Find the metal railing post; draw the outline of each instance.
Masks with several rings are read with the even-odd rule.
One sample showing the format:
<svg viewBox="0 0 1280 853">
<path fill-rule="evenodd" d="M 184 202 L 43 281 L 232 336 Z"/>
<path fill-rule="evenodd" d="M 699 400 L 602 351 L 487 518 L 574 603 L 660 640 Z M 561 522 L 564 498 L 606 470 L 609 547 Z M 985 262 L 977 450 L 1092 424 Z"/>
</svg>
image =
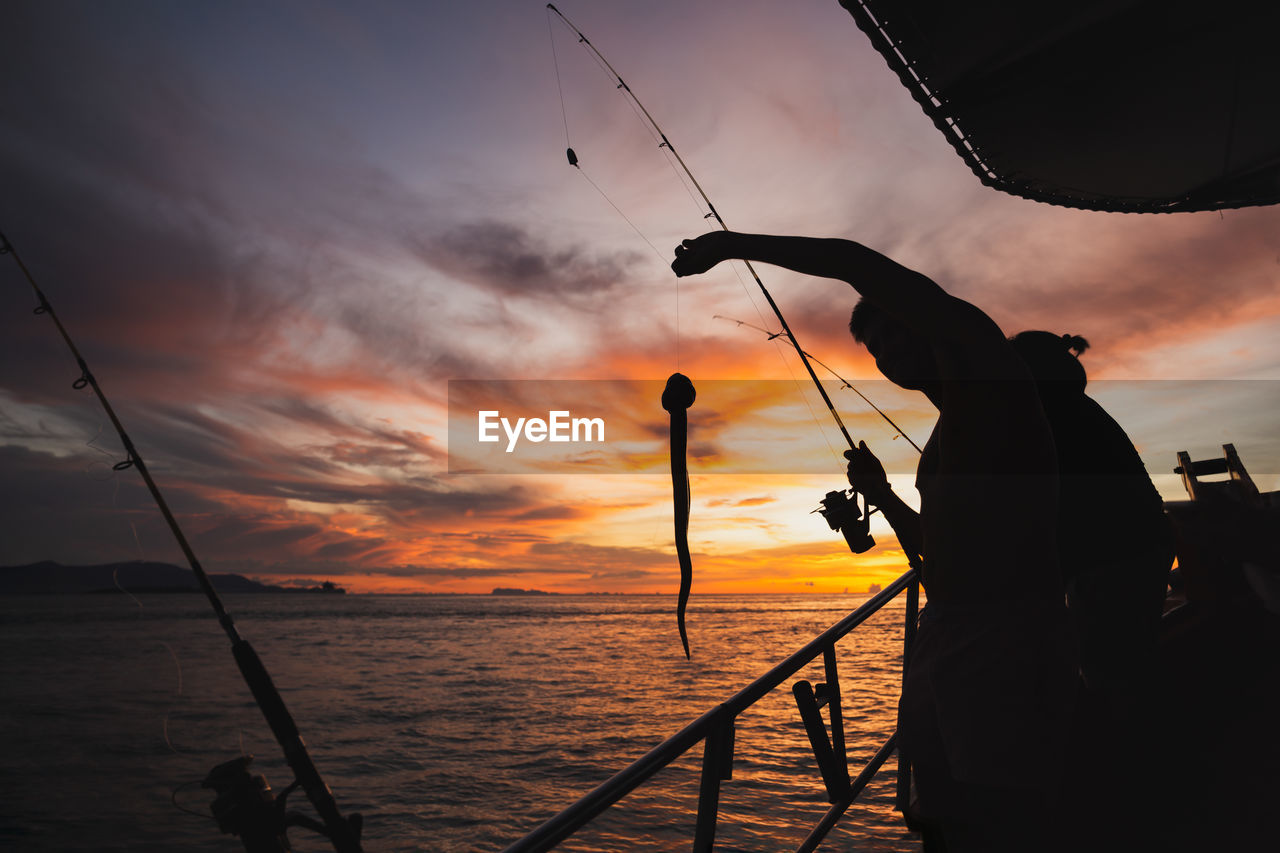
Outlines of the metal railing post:
<svg viewBox="0 0 1280 853">
<path fill-rule="evenodd" d="M 837 770 L 846 788 L 849 776 L 842 711 L 842 698 L 835 654 L 835 647 L 834 643 L 824 651 L 824 667 L 826 679 L 825 691 L 829 707 L 828 713 L 831 733 L 832 750 L 837 762 Z M 820 685 L 818 689 L 820 694 L 824 686 Z"/>
<path fill-rule="evenodd" d="M 731 780 L 735 725 L 735 717 L 725 714 L 724 719 L 712 726 L 705 740 L 700 786 L 698 810 L 693 849 L 694 853 L 709 853 L 713 849 L 718 813 L 718 803 L 721 780 Z"/>
<path fill-rule="evenodd" d="M 846 795 L 849 785 L 848 761 L 844 734 L 839 681 L 834 642 L 823 649 L 824 668 L 827 681 L 814 687 L 806 680 L 795 682 L 792 691 L 831 802 L 837 802 Z M 829 707 L 830 733 L 822 718 L 819 709 L 825 705 Z"/>
<path fill-rule="evenodd" d="M 847 771 L 842 779 L 840 772 L 840 762 L 834 752 L 819 710 L 820 705 L 810 681 L 802 680 L 794 683 L 792 691 L 824 784 L 826 789 L 829 802 L 836 803 L 844 794 L 848 785 Z"/>
<path fill-rule="evenodd" d="M 904 632 L 902 674 L 904 686 L 917 627 L 920 587 L 918 572 L 906 589 L 906 605 L 904 619 Z M 899 744 L 898 755 L 896 809 L 905 815 L 910 806 L 911 772 L 909 757 Z"/>
</svg>

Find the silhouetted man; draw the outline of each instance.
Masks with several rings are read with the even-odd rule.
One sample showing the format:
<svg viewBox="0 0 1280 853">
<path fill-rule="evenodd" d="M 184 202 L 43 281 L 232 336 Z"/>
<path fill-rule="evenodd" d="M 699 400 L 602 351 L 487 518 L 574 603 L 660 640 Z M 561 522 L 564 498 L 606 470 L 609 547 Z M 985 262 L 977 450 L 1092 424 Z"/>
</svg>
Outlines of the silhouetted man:
<svg viewBox="0 0 1280 853">
<path fill-rule="evenodd" d="M 948 851 L 1052 850 L 1057 836 L 1047 825 L 1061 771 L 1075 680 L 1056 552 L 1058 478 L 1054 445 L 1031 376 L 996 324 L 975 306 L 947 294 L 931 280 L 859 244 L 847 240 L 713 233 L 682 242 L 672 266 L 677 275 L 698 274 L 729 258 L 771 263 L 805 274 L 848 281 L 862 296 L 850 325 L 886 377 L 902 387 L 922 391 L 940 412 L 916 473 L 922 508 L 918 516 L 892 493 L 877 462 L 878 482 L 868 481 L 865 445 L 849 453 L 851 483 L 884 511 L 906 547 L 923 555 L 923 582 L 928 598 L 905 679 L 899 711 L 900 742 L 915 771 L 920 817 L 933 827 Z"/>
<path fill-rule="evenodd" d="M 1089 346 L 1083 337 L 1028 330 L 1014 336 L 1010 342 L 1031 371 L 1055 439 L 1060 475 L 1059 552 L 1070 617 L 1078 650 L 1083 683 L 1087 688 L 1078 711 L 1065 795 L 1076 845 L 1096 851 L 1140 849 L 1151 844 L 1150 823 L 1161 819 L 1168 774 L 1159 757 L 1168 750 L 1153 722 L 1160 713 L 1153 691 L 1158 670 L 1157 644 L 1174 548 L 1172 534 L 1161 499 L 1125 430 L 1086 392 L 1087 375 L 1077 356 Z M 1122 778 L 1099 780 L 1098 768 L 1114 761 L 1117 754 L 1126 756 L 1127 771 Z"/>
<path fill-rule="evenodd" d="M 1151 675 L 1174 546 L 1161 497 L 1153 485 L 1138 452 L 1121 426 L 1085 392 L 1088 376 L 1077 356 L 1090 346 L 1083 337 L 1025 330 L 1011 338 L 1011 344 L 1031 371 L 1055 440 L 1060 474 L 1059 551 L 1070 614 L 1079 646 L 1081 670 L 1086 685 L 1110 704 L 1125 702 Z"/>
</svg>

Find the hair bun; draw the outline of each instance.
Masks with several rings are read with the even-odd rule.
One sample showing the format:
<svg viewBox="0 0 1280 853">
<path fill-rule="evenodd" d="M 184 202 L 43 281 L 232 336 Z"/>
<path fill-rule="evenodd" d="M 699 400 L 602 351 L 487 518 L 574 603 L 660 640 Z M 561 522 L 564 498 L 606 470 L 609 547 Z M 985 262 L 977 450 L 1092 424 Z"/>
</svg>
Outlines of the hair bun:
<svg viewBox="0 0 1280 853">
<path fill-rule="evenodd" d="M 1081 336 L 1077 335 L 1064 334 L 1060 337 L 1064 346 L 1078 357 L 1089 348 L 1089 344 L 1087 340 Z"/>
<path fill-rule="evenodd" d="M 1027 330 L 1019 333 L 1009 339 L 1014 350 L 1027 365 L 1042 394 L 1083 393 L 1087 383 L 1087 376 L 1083 365 L 1077 355 L 1088 347 L 1087 341 L 1079 335 L 1060 334 L 1039 330 Z"/>
</svg>

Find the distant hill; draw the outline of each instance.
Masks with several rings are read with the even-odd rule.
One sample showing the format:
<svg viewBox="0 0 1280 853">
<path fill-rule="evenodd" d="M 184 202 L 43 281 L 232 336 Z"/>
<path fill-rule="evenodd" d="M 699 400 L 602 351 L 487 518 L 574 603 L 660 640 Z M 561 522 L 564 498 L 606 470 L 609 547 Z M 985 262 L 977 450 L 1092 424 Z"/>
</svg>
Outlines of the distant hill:
<svg viewBox="0 0 1280 853">
<path fill-rule="evenodd" d="M 558 594 L 535 589 L 510 588 L 498 587 L 492 590 L 491 595 L 524 596 L 540 596 L 553 595 Z"/>
<path fill-rule="evenodd" d="M 50 560 L 32 564 L 0 568 L 0 594 L 41 594 L 114 592 L 120 587 L 132 593 L 169 592 L 200 592 L 199 586 L 191 569 L 162 563 L 138 561 L 86 566 L 65 566 Z M 263 584 L 240 575 L 224 573 L 208 575 L 215 591 L 229 593 L 277 593 L 311 591 Z M 324 591 L 345 592 L 340 588 L 331 586 Z"/>
</svg>

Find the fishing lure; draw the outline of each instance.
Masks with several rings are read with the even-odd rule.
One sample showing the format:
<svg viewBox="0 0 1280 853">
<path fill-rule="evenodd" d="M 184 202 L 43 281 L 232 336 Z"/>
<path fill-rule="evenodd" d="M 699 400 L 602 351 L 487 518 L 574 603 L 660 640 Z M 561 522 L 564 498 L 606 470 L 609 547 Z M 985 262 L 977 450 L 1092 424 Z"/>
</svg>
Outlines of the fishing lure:
<svg viewBox="0 0 1280 853">
<path fill-rule="evenodd" d="M 689 377 L 677 372 L 669 377 L 661 399 L 662 407 L 670 413 L 670 458 L 673 492 L 675 535 L 678 560 L 681 570 L 681 578 L 677 610 L 677 623 L 686 658 L 691 659 L 685 621 L 685 614 L 692 583 L 692 568 L 688 537 L 691 496 L 687 464 L 687 410 L 695 401 L 696 391 Z"/>
</svg>

